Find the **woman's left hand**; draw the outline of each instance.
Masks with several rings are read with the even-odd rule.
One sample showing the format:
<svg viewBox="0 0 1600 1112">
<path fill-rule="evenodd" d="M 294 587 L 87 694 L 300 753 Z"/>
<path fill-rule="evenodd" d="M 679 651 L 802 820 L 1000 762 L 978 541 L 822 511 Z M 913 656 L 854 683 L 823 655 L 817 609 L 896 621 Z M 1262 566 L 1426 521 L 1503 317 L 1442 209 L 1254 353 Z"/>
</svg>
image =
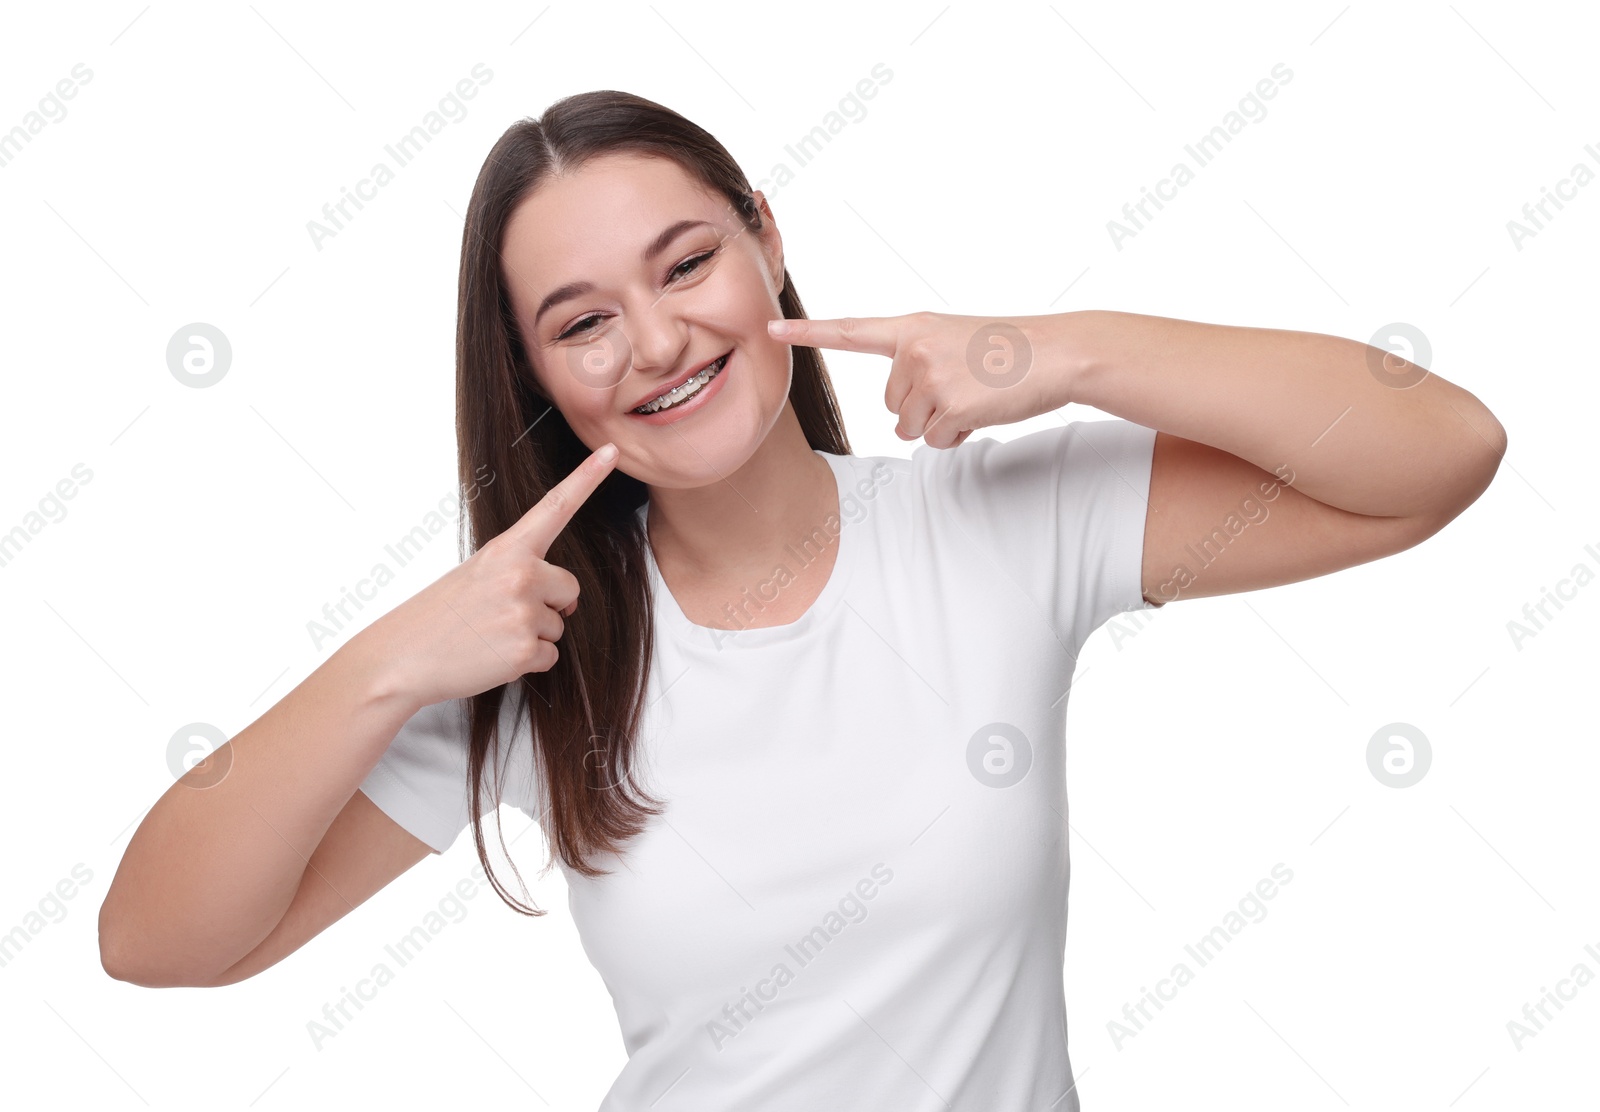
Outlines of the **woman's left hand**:
<svg viewBox="0 0 1600 1112">
<path fill-rule="evenodd" d="M 769 333 L 790 345 L 873 353 L 892 358 L 884 404 L 899 417 L 895 433 L 907 441 L 921 437 L 928 446 L 944 449 L 957 446 L 978 428 L 1021 421 L 1067 404 L 1066 362 L 1058 352 L 1041 353 L 1039 340 L 1050 317 L 1022 317 L 1005 320 L 924 311 L 900 316 L 812 320 L 769 321 Z M 779 325 L 790 326 L 782 336 L 773 331 Z"/>
</svg>

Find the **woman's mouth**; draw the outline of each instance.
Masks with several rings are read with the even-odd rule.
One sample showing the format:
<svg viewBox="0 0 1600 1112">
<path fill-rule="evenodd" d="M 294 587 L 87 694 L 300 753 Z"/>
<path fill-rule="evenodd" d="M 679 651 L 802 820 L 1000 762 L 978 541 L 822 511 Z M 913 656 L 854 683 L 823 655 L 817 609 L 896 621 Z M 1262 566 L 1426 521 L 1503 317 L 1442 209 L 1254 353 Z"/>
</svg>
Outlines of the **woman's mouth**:
<svg viewBox="0 0 1600 1112">
<path fill-rule="evenodd" d="M 722 372 L 731 357 L 731 351 L 717 359 L 682 385 L 642 406 L 631 410 L 630 414 L 655 423 L 667 423 L 702 406 L 721 389 Z"/>
</svg>

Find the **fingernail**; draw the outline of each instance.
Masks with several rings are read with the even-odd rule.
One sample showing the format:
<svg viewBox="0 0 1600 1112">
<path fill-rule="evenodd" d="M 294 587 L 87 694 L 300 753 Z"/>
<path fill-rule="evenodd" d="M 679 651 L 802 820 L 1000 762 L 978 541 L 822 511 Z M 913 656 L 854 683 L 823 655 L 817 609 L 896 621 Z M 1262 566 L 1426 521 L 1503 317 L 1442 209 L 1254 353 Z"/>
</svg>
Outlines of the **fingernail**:
<svg viewBox="0 0 1600 1112">
<path fill-rule="evenodd" d="M 768 322 L 769 335 L 776 337 L 786 336 L 792 330 L 788 319 L 783 320 L 773 320 Z"/>
</svg>

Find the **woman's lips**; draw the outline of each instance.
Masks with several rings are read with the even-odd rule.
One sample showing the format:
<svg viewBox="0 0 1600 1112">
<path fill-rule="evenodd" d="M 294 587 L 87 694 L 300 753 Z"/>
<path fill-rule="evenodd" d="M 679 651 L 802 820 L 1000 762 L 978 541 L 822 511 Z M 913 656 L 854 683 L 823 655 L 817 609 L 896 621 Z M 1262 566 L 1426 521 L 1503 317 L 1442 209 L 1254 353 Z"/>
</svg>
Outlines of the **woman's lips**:
<svg viewBox="0 0 1600 1112">
<path fill-rule="evenodd" d="M 731 366 L 733 352 L 730 350 L 722 367 L 696 394 L 681 404 L 646 414 L 642 414 L 629 410 L 629 416 L 640 421 L 660 425 L 669 424 L 689 415 L 704 407 L 720 391 Z"/>
<path fill-rule="evenodd" d="M 630 408 L 630 412 L 661 398 L 675 390 L 680 388 L 718 362 L 731 352 L 724 352 L 701 363 L 665 388 L 658 388 L 655 393 Z"/>
</svg>

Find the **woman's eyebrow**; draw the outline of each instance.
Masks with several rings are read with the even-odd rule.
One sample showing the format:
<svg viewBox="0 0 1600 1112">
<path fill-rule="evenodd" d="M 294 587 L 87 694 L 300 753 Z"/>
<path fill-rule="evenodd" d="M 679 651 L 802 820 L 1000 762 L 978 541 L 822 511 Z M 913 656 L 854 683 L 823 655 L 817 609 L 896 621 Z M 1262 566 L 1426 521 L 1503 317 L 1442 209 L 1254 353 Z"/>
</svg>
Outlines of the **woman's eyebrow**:
<svg viewBox="0 0 1600 1112">
<path fill-rule="evenodd" d="M 708 220 L 684 219 L 671 224 L 659 234 L 646 246 L 641 255 L 641 261 L 648 264 L 664 251 L 679 236 L 689 230 L 703 226 L 716 228 Z M 590 281 L 575 281 L 559 287 L 546 296 L 540 304 L 534 318 L 533 327 L 537 328 L 539 321 L 547 310 L 562 302 L 585 295 L 597 287 Z"/>
</svg>

